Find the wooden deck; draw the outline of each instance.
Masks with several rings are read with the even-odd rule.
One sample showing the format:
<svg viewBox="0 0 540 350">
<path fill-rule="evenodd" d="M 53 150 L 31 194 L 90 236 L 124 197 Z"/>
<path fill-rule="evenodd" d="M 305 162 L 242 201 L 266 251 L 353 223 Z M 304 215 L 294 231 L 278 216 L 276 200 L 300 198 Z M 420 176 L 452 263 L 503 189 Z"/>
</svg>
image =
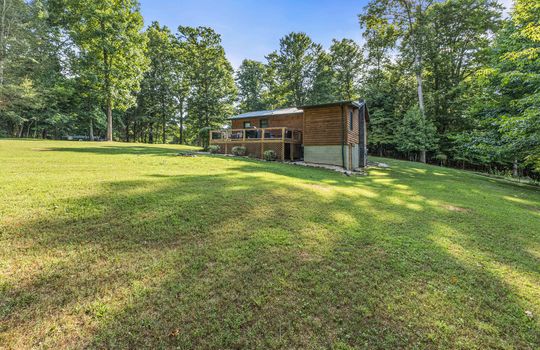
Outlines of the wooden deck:
<svg viewBox="0 0 540 350">
<path fill-rule="evenodd" d="M 291 160 L 300 156 L 300 146 L 302 143 L 302 133 L 300 129 L 296 129 L 283 127 L 274 127 L 270 128 L 229 129 L 215 130 L 210 131 L 210 144 L 220 145 L 222 154 L 231 152 L 233 146 L 245 146 L 248 150 L 248 154 L 262 158 L 265 150 L 270 149 L 274 150 L 280 160 L 285 160 L 287 155 Z"/>
</svg>

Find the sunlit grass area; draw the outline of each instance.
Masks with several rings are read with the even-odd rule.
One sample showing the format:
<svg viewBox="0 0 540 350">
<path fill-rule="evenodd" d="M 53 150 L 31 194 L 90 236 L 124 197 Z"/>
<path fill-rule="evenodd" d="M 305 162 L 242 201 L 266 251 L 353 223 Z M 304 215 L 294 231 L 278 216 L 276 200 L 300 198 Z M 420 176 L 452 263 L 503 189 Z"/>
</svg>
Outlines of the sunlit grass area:
<svg viewBox="0 0 540 350">
<path fill-rule="evenodd" d="M 457 170 L 389 160 L 390 169 L 371 168 L 367 177 L 348 177 L 325 170 L 251 160 L 206 156 L 191 157 L 175 156 L 178 151 L 187 147 L 135 144 L 0 140 L 0 348 L 218 348 L 506 348 L 535 349 L 540 343 L 540 191 L 535 187 L 509 183 Z"/>
</svg>

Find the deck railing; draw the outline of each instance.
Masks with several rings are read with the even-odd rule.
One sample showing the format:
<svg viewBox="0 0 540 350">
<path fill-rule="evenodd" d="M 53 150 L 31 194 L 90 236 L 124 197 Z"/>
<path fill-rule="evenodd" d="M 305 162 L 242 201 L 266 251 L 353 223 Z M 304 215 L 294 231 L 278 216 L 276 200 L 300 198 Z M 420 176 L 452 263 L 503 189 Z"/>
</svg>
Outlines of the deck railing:
<svg viewBox="0 0 540 350">
<path fill-rule="evenodd" d="M 238 129 L 230 129 L 214 130 L 210 131 L 210 142 L 218 143 L 225 142 L 274 142 L 301 143 L 301 139 L 302 135 L 300 130 L 291 128 L 279 127 L 274 127 L 270 128 L 260 128 Z"/>
</svg>

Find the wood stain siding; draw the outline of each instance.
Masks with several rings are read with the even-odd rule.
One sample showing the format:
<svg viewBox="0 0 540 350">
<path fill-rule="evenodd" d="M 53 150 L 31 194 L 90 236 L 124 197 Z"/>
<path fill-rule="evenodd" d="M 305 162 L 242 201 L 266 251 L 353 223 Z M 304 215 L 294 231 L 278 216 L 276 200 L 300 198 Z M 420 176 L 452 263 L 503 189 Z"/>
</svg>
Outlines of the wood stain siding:
<svg viewBox="0 0 540 350">
<path fill-rule="evenodd" d="M 347 136 L 347 143 L 359 144 L 359 108 L 355 108 L 351 106 L 347 106 L 349 107 L 346 107 L 346 114 Z M 350 123 L 349 125 L 350 118 L 350 114 L 351 110 L 353 113 L 353 127 L 351 131 L 350 127 Z"/>
<path fill-rule="evenodd" d="M 260 119 L 268 119 L 268 128 L 277 127 L 285 127 L 289 128 L 302 129 L 303 123 L 303 114 L 299 113 L 295 114 L 290 114 L 275 116 L 255 117 L 251 118 L 233 119 L 232 122 L 232 129 L 243 129 L 244 122 L 250 122 L 252 126 L 260 128 Z"/>
<path fill-rule="evenodd" d="M 305 146 L 330 145 L 341 145 L 342 137 L 342 121 L 341 106 L 336 106 L 309 108 L 304 108 L 304 121 L 303 138 Z M 347 113 L 347 108 L 344 106 L 344 112 Z M 347 120 L 347 115 L 344 116 Z"/>
</svg>

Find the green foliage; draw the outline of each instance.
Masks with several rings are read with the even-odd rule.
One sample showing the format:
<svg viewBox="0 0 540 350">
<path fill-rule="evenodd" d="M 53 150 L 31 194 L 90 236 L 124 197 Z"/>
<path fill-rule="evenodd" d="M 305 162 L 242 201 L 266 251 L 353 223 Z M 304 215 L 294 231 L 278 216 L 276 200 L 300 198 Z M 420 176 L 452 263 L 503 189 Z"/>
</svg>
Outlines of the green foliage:
<svg viewBox="0 0 540 350">
<path fill-rule="evenodd" d="M 267 57 L 269 66 L 275 71 L 276 85 L 277 89 L 288 106 L 300 106 L 307 103 L 309 94 L 317 71 L 317 59 L 322 49 L 320 45 L 313 42 L 307 34 L 294 32 L 287 35 L 280 40 L 280 49 L 271 53 Z"/>
<path fill-rule="evenodd" d="M 226 122 L 226 117 L 231 115 L 233 110 L 232 104 L 236 97 L 236 89 L 233 76 L 233 70 L 225 55 L 224 49 L 221 45 L 221 36 L 212 29 L 205 27 L 196 28 L 179 26 L 177 38 L 186 55 L 185 62 L 190 66 L 189 77 L 191 92 L 187 98 L 188 112 L 188 117 L 186 121 L 193 131 L 198 131 L 203 128 L 214 127 L 220 127 Z M 201 138 L 201 133 L 193 133 L 192 138 L 200 145 L 207 145 L 207 141 Z"/>
<path fill-rule="evenodd" d="M 132 94 L 140 89 L 140 83 L 149 63 L 145 54 L 146 38 L 141 32 L 143 28 L 143 19 L 140 13 L 138 0 L 75 0 L 71 1 L 59 0 L 52 0 L 59 12 L 58 16 L 78 48 L 78 61 L 74 67 L 76 72 L 107 112 L 109 117 L 108 126 L 108 138 L 112 140 L 112 110 L 124 111 L 135 104 L 135 96 Z"/>
<path fill-rule="evenodd" d="M 510 167 L 516 162 L 528 164 L 540 172 L 540 93 L 538 87 L 540 83 L 540 48 L 540 39 L 535 35 L 536 31 L 540 31 L 538 5 L 536 1 L 517 1 L 510 20 L 506 22 L 504 28 L 498 32 L 490 52 L 490 66 L 476 72 L 469 84 L 471 96 L 467 114 L 476 121 L 473 125 L 474 129 L 465 145 L 474 145 L 478 158 Z M 457 147 L 463 148 L 463 140 L 459 138 L 455 140 Z"/>
<path fill-rule="evenodd" d="M 175 46 L 175 38 L 167 27 L 161 27 L 158 22 L 153 22 L 146 31 L 147 41 L 147 53 L 149 60 L 149 68 L 145 73 L 141 85 L 141 90 L 138 96 L 138 112 L 150 117 L 148 123 L 149 127 L 153 129 L 159 125 L 161 129 L 161 135 L 162 143 L 166 143 L 166 136 L 167 126 L 171 121 L 176 109 L 175 73 L 175 60 L 177 60 Z M 149 142 L 154 143 L 154 135 L 150 134 L 151 138 Z"/>
<path fill-rule="evenodd" d="M 446 154 L 441 153 L 437 153 L 434 158 L 434 159 L 438 161 L 441 166 L 442 166 L 447 163 L 448 157 Z"/>
<path fill-rule="evenodd" d="M 330 51 L 332 72 L 334 72 L 333 85 L 336 91 L 335 94 L 339 100 L 353 100 L 358 98 L 359 82 L 363 65 L 363 60 L 361 48 L 352 39 L 344 39 L 340 41 L 334 39 Z"/>
<path fill-rule="evenodd" d="M 332 58 L 330 54 L 321 49 L 316 56 L 315 66 L 314 64 L 313 81 L 308 96 L 308 103 L 313 104 L 335 102 L 337 98 L 334 78 L 335 74 L 331 66 Z"/>
<path fill-rule="evenodd" d="M 219 145 L 209 145 L 208 148 L 207 148 L 210 153 L 215 154 L 219 153 L 221 149 Z"/>
<path fill-rule="evenodd" d="M 396 139 L 397 147 L 400 151 L 408 153 L 433 150 L 437 148 L 436 139 L 436 130 L 432 122 L 422 115 L 418 106 L 414 106 L 406 112 L 400 124 L 398 124 L 396 132 Z"/>
<path fill-rule="evenodd" d="M 263 156 L 265 160 L 270 161 L 275 161 L 277 159 L 277 155 L 275 151 L 273 150 L 267 150 L 263 152 Z"/>
<path fill-rule="evenodd" d="M 246 147 L 242 146 L 236 146 L 232 148 L 231 152 L 233 155 L 240 156 L 245 156 L 247 151 Z"/>
<path fill-rule="evenodd" d="M 265 72 L 265 65 L 260 62 L 247 59 L 243 61 L 236 74 L 236 82 L 238 89 L 238 94 L 239 104 L 238 109 L 240 113 L 251 111 L 262 110 L 266 109 L 267 107 L 263 97 L 265 93 L 265 86 L 264 82 Z"/>
</svg>

